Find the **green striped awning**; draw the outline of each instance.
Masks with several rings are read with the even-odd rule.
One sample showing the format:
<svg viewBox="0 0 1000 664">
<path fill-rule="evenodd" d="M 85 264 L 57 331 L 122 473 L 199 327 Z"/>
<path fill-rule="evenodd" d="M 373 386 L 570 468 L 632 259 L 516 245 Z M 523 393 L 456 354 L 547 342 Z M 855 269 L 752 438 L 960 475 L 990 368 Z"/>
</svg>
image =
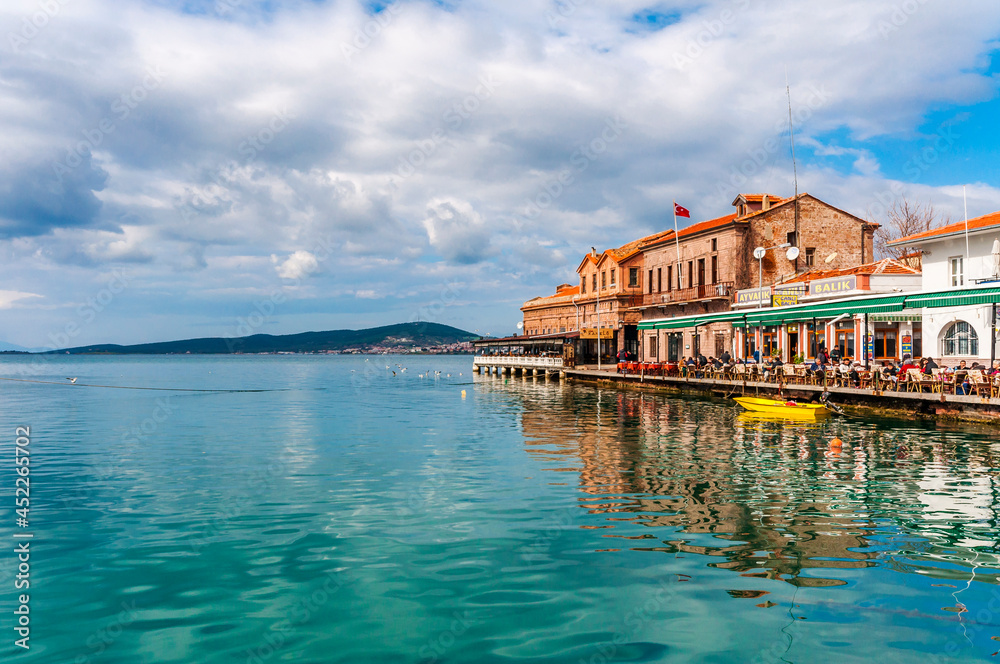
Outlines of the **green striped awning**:
<svg viewBox="0 0 1000 664">
<path fill-rule="evenodd" d="M 1000 302 L 1000 288 L 996 287 L 967 290 L 946 291 L 937 293 L 910 295 L 906 301 L 906 308 L 935 308 L 957 306 L 967 306 L 989 304 Z"/>
</svg>

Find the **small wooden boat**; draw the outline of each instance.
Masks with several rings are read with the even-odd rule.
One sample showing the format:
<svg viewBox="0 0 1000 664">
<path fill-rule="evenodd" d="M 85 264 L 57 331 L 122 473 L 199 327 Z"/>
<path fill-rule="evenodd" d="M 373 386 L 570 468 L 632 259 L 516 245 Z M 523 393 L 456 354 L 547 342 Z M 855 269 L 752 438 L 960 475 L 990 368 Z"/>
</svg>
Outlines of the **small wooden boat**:
<svg viewBox="0 0 1000 664">
<path fill-rule="evenodd" d="M 735 401 L 748 411 L 767 414 L 773 416 L 791 419 L 812 419 L 830 414 L 831 412 L 824 404 L 798 403 L 794 401 L 778 400 L 753 397 L 736 397 Z"/>
</svg>

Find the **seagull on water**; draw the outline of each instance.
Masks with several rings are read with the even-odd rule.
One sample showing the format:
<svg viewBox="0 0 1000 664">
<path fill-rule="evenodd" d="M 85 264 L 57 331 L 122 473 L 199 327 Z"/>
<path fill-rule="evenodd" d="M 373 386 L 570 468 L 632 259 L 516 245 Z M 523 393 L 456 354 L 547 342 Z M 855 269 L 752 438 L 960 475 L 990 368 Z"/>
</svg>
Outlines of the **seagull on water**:
<svg viewBox="0 0 1000 664">
<path fill-rule="evenodd" d="M 71 378 L 67 377 L 66 380 L 70 381 L 71 384 L 75 384 L 78 379 L 77 377 L 73 377 Z"/>
</svg>

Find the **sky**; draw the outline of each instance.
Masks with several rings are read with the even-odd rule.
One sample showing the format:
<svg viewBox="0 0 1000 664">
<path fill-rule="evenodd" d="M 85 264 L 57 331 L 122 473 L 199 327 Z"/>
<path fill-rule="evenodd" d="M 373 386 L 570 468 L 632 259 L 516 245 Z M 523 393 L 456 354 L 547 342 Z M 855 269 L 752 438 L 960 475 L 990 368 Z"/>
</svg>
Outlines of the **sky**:
<svg viewBox="0 0 1000 664">
<path fill-rule="evenodd" d="M 902 198 L 933 205 L 941 219 L 962 220 L 964 186 L 970 218 L 1000 209 L 1000 54 L 1000 5 L 993 0 L 934 1 L 707 0 L 695 3 L 616 0 L 397 1 L 111 0 L 4 0 L 0 19 L 0 341 L 32 348 L 365 327 L 427 319 L 494 336 L 514 332 L 522 302 L 575 280 L 575 267 L 592 245 L 603 250 L 673 226 L 672 199 L 692 210 L 689 224 L 730 213 L 736 194 L 765 192 L 789 197 L 794 191 L 786 84 L 790 90 L 799 190 L 876 223 L 889 203 Z"/>
</svg>

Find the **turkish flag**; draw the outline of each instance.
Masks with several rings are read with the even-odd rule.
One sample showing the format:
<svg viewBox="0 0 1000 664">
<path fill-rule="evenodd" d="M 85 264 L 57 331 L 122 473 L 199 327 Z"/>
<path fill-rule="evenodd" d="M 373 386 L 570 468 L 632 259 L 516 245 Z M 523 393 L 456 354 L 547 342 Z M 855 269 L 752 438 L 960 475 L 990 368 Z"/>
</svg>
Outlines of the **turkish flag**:
<svg viewBox="0 0 1000 664">
<path fill-rule="evenodd" d="M 685 217 L 690 218 L 690 211 L 687 209 L 675 203 L 674 204 L 674 214 L 679 217 Z"/>
</svg>

